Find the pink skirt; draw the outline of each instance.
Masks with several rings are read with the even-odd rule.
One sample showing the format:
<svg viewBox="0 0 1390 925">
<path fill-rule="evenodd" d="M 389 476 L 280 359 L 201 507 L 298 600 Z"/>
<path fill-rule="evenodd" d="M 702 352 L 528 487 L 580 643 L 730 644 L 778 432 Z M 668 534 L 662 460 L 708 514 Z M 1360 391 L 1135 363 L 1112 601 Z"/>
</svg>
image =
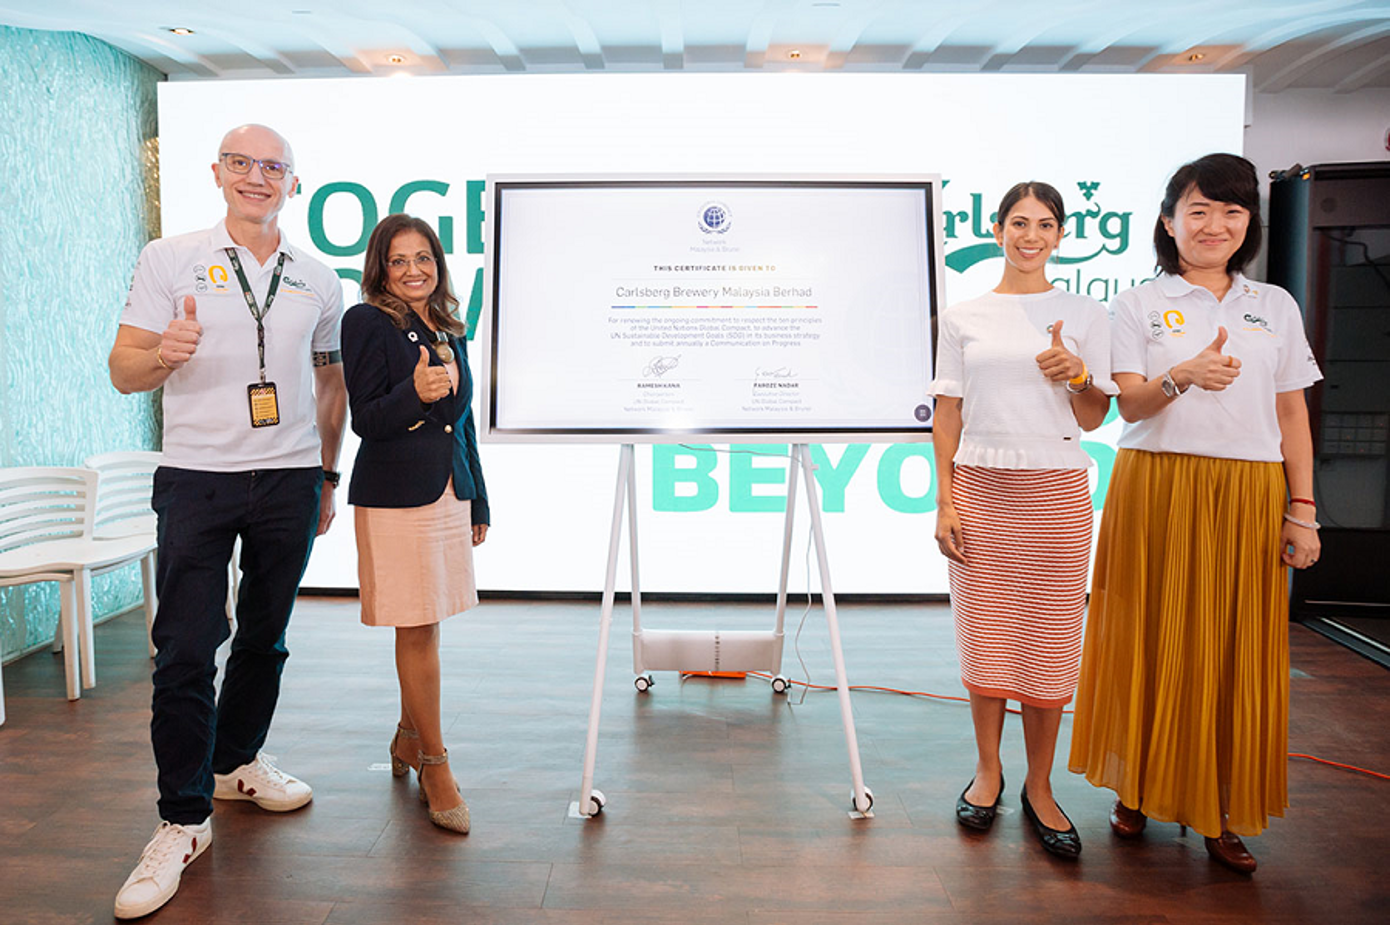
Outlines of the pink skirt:
<svg viewBox="0 0 1390 925">
<path fill-rule="evenodd" d="M 474 575 L 471 512 L 471 501 L 455 498 L 451 479 L 440 498 L 430 505 L 410 508 L 380 508 L 356 506 L 355 517 L 362 624 L 403 627 L 431 625 L 478 605 Z"/>
<path fill-rule="evenodd" d="M 966 566 L 949 563 L 951 602 L 955 619 L 963 685 L 973 693 L 1043 708 L 1058 708 L 1071 700 L 1077 683 L 1092 531 L 1092 508 L 1086 470 L 1010 470 L 958 466 L 954 467 L 954 501 L 961 520 Z"/>
</svg>

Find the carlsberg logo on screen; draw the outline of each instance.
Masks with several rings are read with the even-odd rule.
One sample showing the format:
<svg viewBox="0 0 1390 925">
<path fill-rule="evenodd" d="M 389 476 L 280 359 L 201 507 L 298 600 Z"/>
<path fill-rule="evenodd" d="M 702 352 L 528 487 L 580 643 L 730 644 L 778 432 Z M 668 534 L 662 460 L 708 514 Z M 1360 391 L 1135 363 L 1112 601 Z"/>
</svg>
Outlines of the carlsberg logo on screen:
<svg viewBox="0 0 1390 925">
<path fill-rule="evenodd" d="M 1117 293 L 1146 281 L 1149 277 L 1129 275 L 1115 276 L 1096 275 L 1096 259 L 1124 254 L 1130 250 L 1133 212 L 1106 208 L 1102 203 L 1101 181 L 1076 181 L 1076 192 L 1061 188 L 1064 199 L 1073 200 L 1078 192 L 1084 201 L 1082 206 L 1066 214 L 1064 226 L 1066 233 L 1061 251 L 1050 260 L 1056 268 L 1049 280 L 1053 286 L 1106 302 Z M 969 192 L 969 208 L 951 208 L 960 199 L 947 193 L 943 216 L 947 250 L 945 261 L 947 268 L 962 274 L 981 262 L 1002 256 L 1002 250 L 995 242 L 992 231 L 998 213 L 986 210 L 984 193 Z M 949 187 L 951 181 L 945 180 L 942 187 Z"/>
</svg>

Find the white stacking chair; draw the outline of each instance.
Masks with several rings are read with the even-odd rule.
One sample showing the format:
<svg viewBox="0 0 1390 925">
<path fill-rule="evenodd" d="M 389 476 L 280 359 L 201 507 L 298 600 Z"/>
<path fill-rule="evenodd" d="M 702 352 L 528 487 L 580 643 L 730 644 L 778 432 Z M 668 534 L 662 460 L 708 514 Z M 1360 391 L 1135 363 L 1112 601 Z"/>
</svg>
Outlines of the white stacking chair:
<svg viewBox="0 0 1390 925">
<path fill-rule="evenodd" d="M 95 686 L 91 576 L 139 560 L 153 548 L 153 542 L 142 536 L 96 540 L 94 536 L 98 474 L 90 469 L 55 467 L 23 467 L 0 470 L 0 588 L 49 581 L 58 582 L 60 593 L 59 632 L 63 641 L 67 696 L 70 701 L 80 698 L 81 689 Z"/>
<path fill-rule="evenodd" d="M 156 517 L 151 506 L 154 470 L 161 464 L 162 454 L 155 451 L 114 451 L 95 455 L 85 459 L 85 467 L 97 471 L 99 478 L 93 536 L 99 541 L 142 538 L 149 543 L 149 550 L 140 557 L 140 563 L 147 637 L 152 627 L 157 605 L 155 578 L 157 536 L 156 531 Z M 149 641 L 150 657 L 155 655 L 154 643 Z"/>
<path fill-rule="evenodd" d="M 0 469 L 0 588 L 50 581 L 59 583 L 60 605 L 59 633 L 63 641 L 68 700 L 80 697 L 76 604 L 79 567 L 73 561 L 81 557 L 81 548 L 90 542 L 97 478 L 96 473 L 86 469 L 43 467 Z"/>
</svg>

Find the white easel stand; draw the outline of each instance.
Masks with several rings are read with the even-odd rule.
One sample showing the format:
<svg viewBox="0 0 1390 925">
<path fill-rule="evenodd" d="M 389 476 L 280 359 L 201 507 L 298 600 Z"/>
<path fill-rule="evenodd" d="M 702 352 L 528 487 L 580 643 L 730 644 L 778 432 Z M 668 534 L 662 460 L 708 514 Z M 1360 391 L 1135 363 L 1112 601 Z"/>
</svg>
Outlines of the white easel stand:
<svg viewBox="0 0 1390 925">
<path fill-rule="evenodd" d="M 607 652 L 612 619 L 623 510 L 627 508 L 632 588 L 634 667 L 637 691 L 646 691 L 654 684 L 648 670 L 701 671 L 762 671 L 774 674 L 773 691 L 785 693 L 789 682 L 780 674 L 798 472 L 803 472 L 822 589 L 823 604 L 832 651 L 839 699 L 852 780 L 851 798 L 854 818 L 870 817 L 874 795 L 864 784 L 818 500 L 809 446 L 797 443 L 791 450 L 781 566 L 773 631 L 695 631 L 643 630 L 640 621 L 641 606 L 638 557 L 634 445 L 624 444 L 620 453 L 593 689 L 579 801 L 571 805 L 570 816 L 591 818 L 602 811 L 606 798 L 593 784 Z"/>
</svg>

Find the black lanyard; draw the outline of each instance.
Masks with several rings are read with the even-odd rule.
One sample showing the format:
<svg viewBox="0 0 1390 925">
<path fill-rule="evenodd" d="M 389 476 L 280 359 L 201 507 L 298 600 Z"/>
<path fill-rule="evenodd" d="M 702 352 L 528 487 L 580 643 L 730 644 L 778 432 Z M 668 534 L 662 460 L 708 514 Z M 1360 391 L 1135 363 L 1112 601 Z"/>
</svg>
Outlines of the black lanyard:
<svg viewBox="0 0 1390 925">
<path fill-rule="evenodd" d="M 265 348 L 265 329 L 263 320 L 270 310 L 278 288 L 284 265 L 286 254 L 281 252 L 271 278 L 264 307 L 258 305 L 243 270 L 235 248 L 224 248 L 234 269 L 250 312 L 257 324 L 260 383 L 264 385 L 266 381 Z"/>
</svg>

